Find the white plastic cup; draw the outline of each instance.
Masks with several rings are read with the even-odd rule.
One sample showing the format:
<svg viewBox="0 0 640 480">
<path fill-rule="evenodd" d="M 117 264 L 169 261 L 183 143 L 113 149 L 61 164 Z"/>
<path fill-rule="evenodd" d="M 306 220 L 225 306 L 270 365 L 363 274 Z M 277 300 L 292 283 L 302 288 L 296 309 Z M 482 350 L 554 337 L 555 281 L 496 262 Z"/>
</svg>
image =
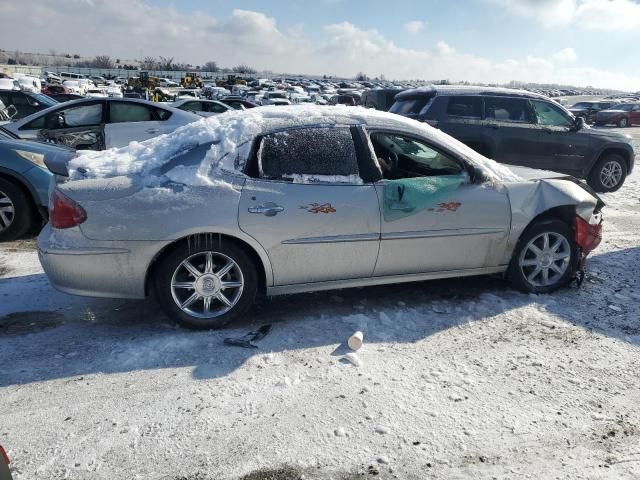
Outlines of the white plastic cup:
<svg viewBox="0 0 640 480">
<path fill-rule="evenodd" d="M 362 347 L 363 343 L 363 332 L 359 331 L 357 331 L 349 337 L 348 341 L 348 345 L 352 350 L 356 351 Z"/>
</svg>

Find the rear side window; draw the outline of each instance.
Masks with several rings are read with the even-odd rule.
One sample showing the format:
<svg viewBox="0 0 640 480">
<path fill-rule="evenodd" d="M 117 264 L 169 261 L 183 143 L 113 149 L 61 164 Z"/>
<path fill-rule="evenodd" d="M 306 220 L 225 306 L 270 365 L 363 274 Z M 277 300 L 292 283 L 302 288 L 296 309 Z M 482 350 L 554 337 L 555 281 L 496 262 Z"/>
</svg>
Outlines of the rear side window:
<svg viewBox="0 0 640 480">
<path fill-rule="evenodd" d="M 413 97 L 396 100 L 389 111 L 396 114 L 400 115 L 417 114 L 425 107 L 431 98 L 432 97 L 421 96 L 417 97 Z"/>
<path fill-rule="evenodd" d="M 276 179 L 292 180 L 297 175 L 344 176 L 357 175 L 358 171 L 356 151 L 351 133 L 348 128 L 334 127 L 314 128 L 297 129 L 270 134 L 263 137 L 258 153 L 260 176 L 267 179 Z"/>
<path fill-rule="evenodd" d="M 481 118 L 482 114 L 482 98 L 475 96 L 454 96 L 449 98 L 447 109 L 447 113 L 449 116 L 453 116 L 469 118 Z"/>
<path fill-rule="evenodd" d="M 226 112 L 228 109 L 224 106 L 220 104 L 207 102 L 206 104 L 205 102 L 206 110 L 207 112 L 220 113 Z"/>
<path fill-rule="evenodd" d="M 149 106 L 142 104 L 122 102 L 109 102 L 110 110 L 110 123 L 137 122 L 154 120 L 152 110 Z"/>
<path fill-rule="evenodd" d="M 527 113 L 527 104 L 526 99 L 505 97 L 485 97 L 485 118 L 500 121 L 511 122 L 530 123 L 530 119 Z"/>
</svg>

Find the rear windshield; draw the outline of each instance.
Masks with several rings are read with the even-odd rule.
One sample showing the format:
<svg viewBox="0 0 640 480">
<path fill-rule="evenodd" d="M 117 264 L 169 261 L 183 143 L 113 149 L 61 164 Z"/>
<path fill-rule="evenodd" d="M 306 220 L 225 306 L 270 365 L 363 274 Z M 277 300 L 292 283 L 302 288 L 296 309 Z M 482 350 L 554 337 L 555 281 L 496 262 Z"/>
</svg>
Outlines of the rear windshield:
<svg viewBox="0 0 640 480">
<path fill-rule="evenodd" d="M 418 114 L 427 104 L 431 99 L 431 97 L 423 96 L 415 97 L 404 98 L 396 100 L 389 111 L 400 115 L 414 114 Z"/>
<path fill-rule="evenodd" d="M 42 94 L 31 94 L 31 97 L 37 101 L 41 104 L 46 106 L 48 107 L 56 105 L 59 103 L 54 99 L 46 95 Z"/>
</svg>

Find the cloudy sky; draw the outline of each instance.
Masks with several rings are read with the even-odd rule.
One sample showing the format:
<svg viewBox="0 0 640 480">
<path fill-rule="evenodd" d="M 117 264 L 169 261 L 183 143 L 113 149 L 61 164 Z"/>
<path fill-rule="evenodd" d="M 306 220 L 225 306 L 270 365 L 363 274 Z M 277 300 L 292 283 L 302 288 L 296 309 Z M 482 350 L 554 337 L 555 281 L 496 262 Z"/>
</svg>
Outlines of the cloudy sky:
<svg viewBox="0 0 640 480">
<path fill-rule="evenodd" d="M 640 0 L 261 0 L 17 0 L 0 2 L 0 48 L 45 53 L 51 49 L 84 55 L 105 54 L 122 58 L 138 58 L 149 55 L 173 56 L 176 60 L 199 64 L 212 60 L 224 67 L 244 63 L 256 68 L 282 72 L 352 76 L 361 71 L 371 76 L 383 75 L 397 79 L 442 79 L 496 82 L 519 80 L 640 90 Z"/>
</svg>

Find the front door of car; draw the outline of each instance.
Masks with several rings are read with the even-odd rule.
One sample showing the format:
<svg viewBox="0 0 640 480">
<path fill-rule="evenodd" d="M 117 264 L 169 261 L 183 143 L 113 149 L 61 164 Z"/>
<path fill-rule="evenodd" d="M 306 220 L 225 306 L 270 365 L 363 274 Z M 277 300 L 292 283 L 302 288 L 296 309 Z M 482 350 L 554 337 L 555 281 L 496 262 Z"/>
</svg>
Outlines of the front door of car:
<svg viewBox="0 0 640 480">
<path fill-rule="evenodd" d="M 257 240 L 267 252 L 272 265 L 275 286 L 367 277 L 372 276 L 378 252 L 380 228 L 380 214 L 375 185 L 364 184 L 359 175 L 358 161 L 350 128 L 337 126 L 333 127 L 291 129 L 267 135 L 259 139 L 247 170 L 249 176 L 242 190 L 239 209 L 239 225 L 242 230 Z"/>
<path fill-rule="evenodd" d="M 471 269 L 498 266 L 504 250 L 510 226 L 510 205 L 506 193 L 498 186 L 472 182 L 464 164 L 453 155 L 421 139 L 407 136 L 401 133 L 377 131 L 371 134 L 372 143 L 383 170 L 384 179 L 376 184 L 382 214 L 380 250 L 374 276 L 382 276 Z"/>
<path fill-rule="evenodd" d="M 105 134 L 106 148 L 119 147 L 127 146 L 132 141 L 142 141 L 167 133 L 167 122 L 158 118 L 158 111 L 165 111 L 143 103 L 112 100 L 107 102 L 109 113 L 105 127 Z"/>
<path fill-rule="evenodd" d="M 60 144 L 80 150 L 104 150 L 104 102 L 100 100 L 93 100 L 61 107 L 37 118 L 20 127 L 18 133 L 20 137 L 26 139 L 35 138 L 48 142 Z"/>
<path fill-rule="evenodd" d="M 630 125 L 639 125 L 640 123 L 640 105 L 635 105 L 630 113 Z"/>
<path fill-rule="evenodd" d="M 490 157 L 499 162 L 514 165 L 535 167 L 539 153 L 538 136 L 531 113 L 528 107 L 526 99 L 508 96 L 499 96 L 495 97 L 485 96 L 484 100 L 485 118 L 484 122 L 485 142 L 488 148 Z"/>
<path fill-rule="evenodd" d="M 538 142 L 537 157 L 535 165 L 538 168 L 581 176 L 587 166 L 586 159 L 589 152 L 590 137 L 587 129 L 577 130 L 571 117 L 566 114 L 560 107 L 551 102 L 543 100 L 530 100 L 531 108 L 535 115 L 538 128 Z"/>
</svg>

